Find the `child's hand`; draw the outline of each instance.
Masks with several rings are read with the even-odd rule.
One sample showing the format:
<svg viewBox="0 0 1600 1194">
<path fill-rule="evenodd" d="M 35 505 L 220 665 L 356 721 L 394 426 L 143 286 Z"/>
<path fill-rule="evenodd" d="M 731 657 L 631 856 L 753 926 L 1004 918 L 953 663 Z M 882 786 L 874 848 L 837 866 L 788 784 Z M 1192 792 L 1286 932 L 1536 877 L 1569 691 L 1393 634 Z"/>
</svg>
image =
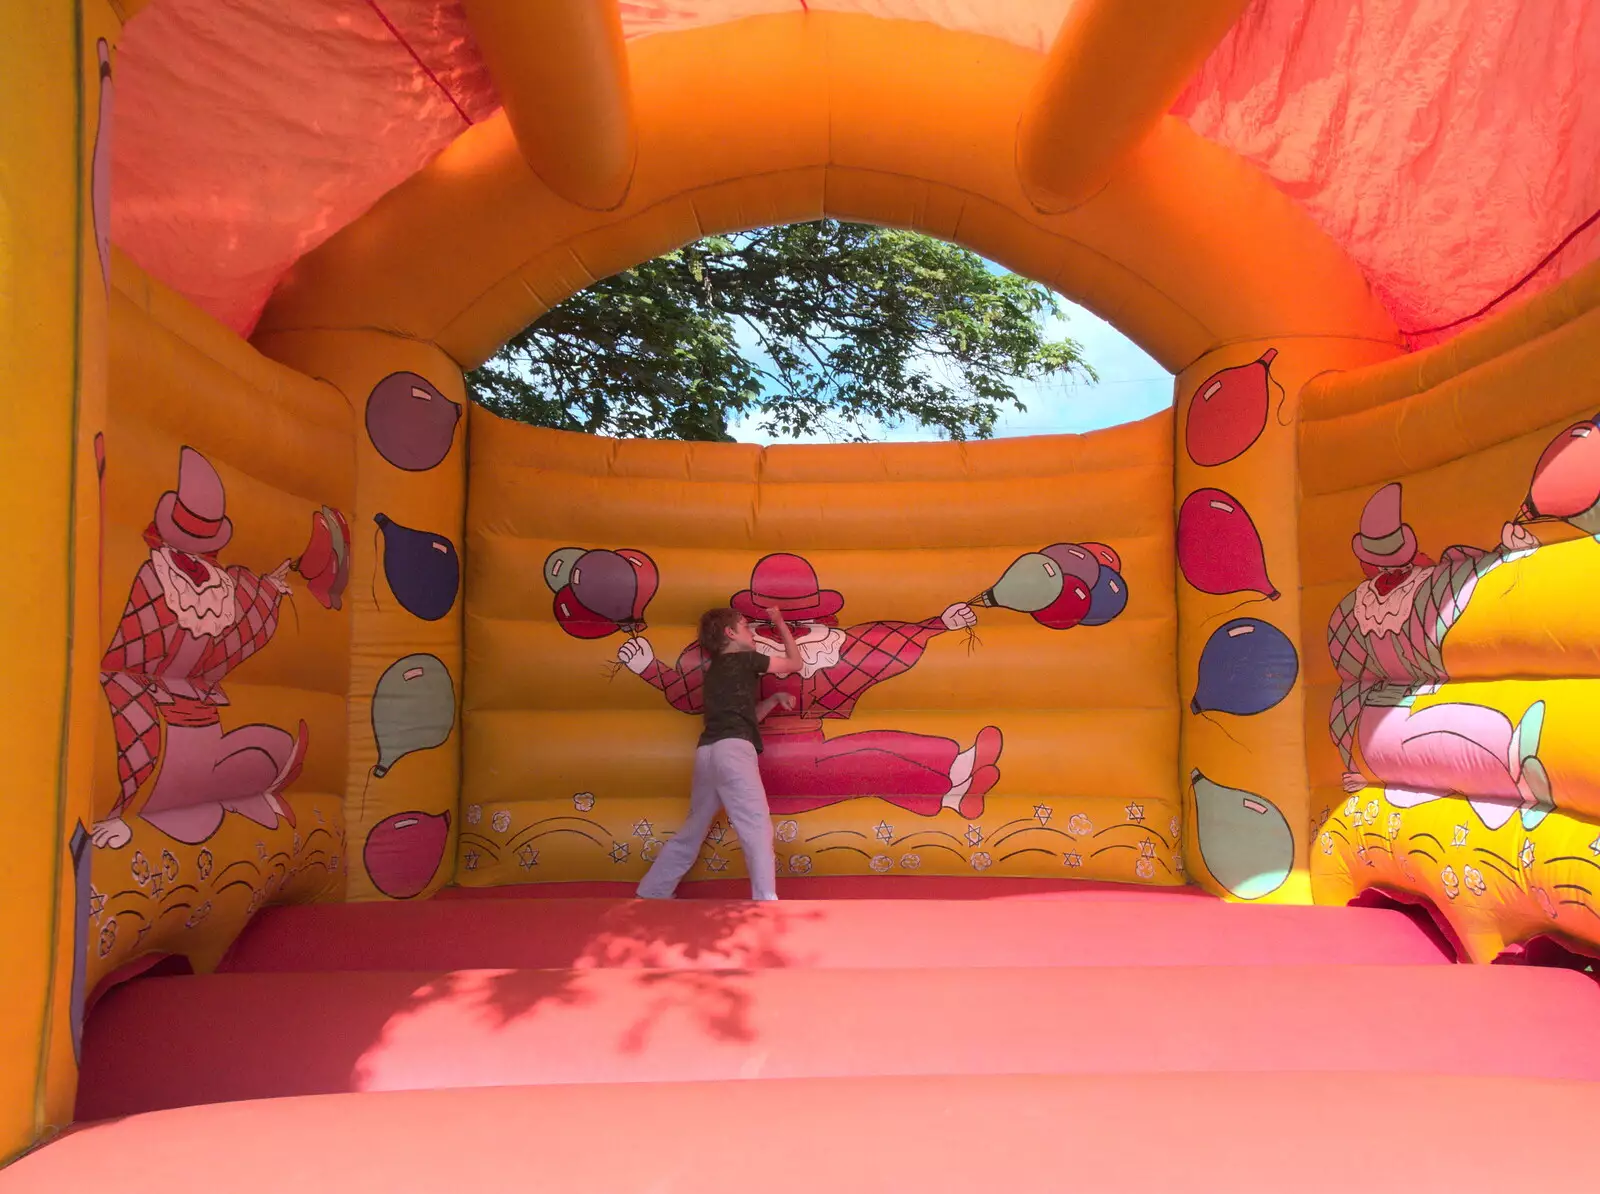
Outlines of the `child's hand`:
<svg viewBox="0 0 1600 1194">
<path fill-rule="evenodd" d="M 769 606 L 767 609 L 768 621 L 775 626 L 779 626 L 783 624 L 784 620 L 781 610 L 774 606 Z"/>
<path fill-rule="evenodd" d="M 774 707 L 785 710 L 792 710 L 796 704 L 795 698 L 792 693 L 782 692 L 773 695 L 770 699 Z"/>
</svg>

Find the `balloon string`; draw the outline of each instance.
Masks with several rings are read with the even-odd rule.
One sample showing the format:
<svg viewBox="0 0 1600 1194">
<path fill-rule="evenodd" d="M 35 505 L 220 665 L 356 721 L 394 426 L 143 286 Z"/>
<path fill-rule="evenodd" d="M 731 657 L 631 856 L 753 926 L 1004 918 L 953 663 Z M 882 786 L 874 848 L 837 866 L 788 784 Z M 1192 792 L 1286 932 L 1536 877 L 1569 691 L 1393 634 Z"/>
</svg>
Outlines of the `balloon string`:
<svg viewBox="0 0 1600 1194">
<path fill-rule="evenodd" d="M 1268 384 L 1278 389 L 1280 396 L 1275 414 L 1275 420 L 1279 426 L 1286 427 L 1290 426 L 1291 422 L 1285 422 L 1282 417 L 1284 407 L 1287 400 L 1287 389 L 1275 379 L 1272 378 L 1269 371 L 1268 378 Z"/>
<path fill-rule="evenodd" d="M 982 641 L 977 632 L 975 626 L 967 626 L 965 630 L 967 653 L 970 655 L 978 648 L 982 646 Z"/>
<path fill-rule="evenodd" d="M 1258 595 L 1241 600 L 1228 609 L 1221 612 L 1202 622 L 1202 628 L 1210 625 L 1218 619 L 1227 617 L 1250 604 L 1260 603 L 1271 599 L 1263 595 Z"/>
<path fill-rule="evenodd" d="M 285 592 L 283 595 L 294 615 L 295 629 L 297 635 L 301 632 L 301 623 L 296 602 L 292 590 Z"/>
<path fill-rule="evenodd" d="M 364 819 L 367 796 L 371 781 L 376 771 L 376 766 L 368 770 L 366 782 L 363 787 L 362 797 L 360 809 L 357 816 L 358 823 Z"/>
<path fill-rule="evenodd" d="M 612 660 L 602 665 L 602 671 L 605 675 L 608 683 L 614 680 L 616 676 L 625 667 L 619 660 Z"/>
<path fill-rule="evenodd" d="M 1198 715 L 1217 727 L 1227 738 L 1249 754 L 1254 752 L 1232 735 L 1220 721 L 1211 716 L 1209 711 L 1202 710 Z"/>
</svg>

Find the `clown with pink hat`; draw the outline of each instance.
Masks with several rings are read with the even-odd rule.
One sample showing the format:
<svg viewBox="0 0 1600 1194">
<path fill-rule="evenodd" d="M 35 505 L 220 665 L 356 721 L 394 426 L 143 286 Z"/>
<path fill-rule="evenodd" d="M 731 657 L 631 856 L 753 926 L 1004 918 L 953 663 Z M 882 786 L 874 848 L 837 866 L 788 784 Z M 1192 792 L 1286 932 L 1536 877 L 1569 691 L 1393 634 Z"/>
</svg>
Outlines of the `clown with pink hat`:
<svg viewBox="0 0 1600 1194">
<path fill-rule="evenodd" d="M 841 592 L 822 586 L 811 563 L 802 556 L 785 552 L 766 555 L 755 564 L 748 585 L 728 598 L 728 605 L 749 620 L 758 650 L 774 658 L 784 653 L 780 635 L 769 619 L 775 608 L 790 625 L 804 665 L 797 674 L 763 677 L 760 697 L 790 696 L 793 704 L 775 711 L 762 725 L 761 777 L 773 813 L 792 814 L 864 797 L 877 797 L 917 815 L 932 816 L 947 808 L 971 819 L 982 814 L 985 797 L 1001 776 L 997 765 L 1004 741 L 997 726 L 981 727 L 968 747 L 948 738 L 897 730 L 874 730 L 828 737 L 822 728 L 827 720 L 849 720 L 859 699 L 876 685 L 912 669 L 938 635 L 975 626 L 976 614 L 967 602 L 953 603 L 938 616 L 914 622 L 871 621 L 840 628 L 837 617 L 846 602 Z M 704 659 L 698 644 L 683 649 L 673 667 L 658 661 L 648 640 L 634 636 L 619 649 L 618 660 L 658 690 L 681 712 L 700 713 Z"/>
<path fill-rule="evenodd" d="M 1544 718 L 1544 702 L 1534 701 L 1515 724 L 1500 711 L 1471 703 L 1438 703 L 1416 708 L 1418 698 L 1436 693 L 1450 679 L 1442 652 L 1447 634 L 1467 608 L 1480 578 L 1539 547 L 1538 539 L 1515 521 L 1505 523 L 1497 549 L 1449 546 L 1435 562 L 1419 552 L 1416 532 L 1403 518 L 1401 485 L 1393 482 L 1378 489 L 1366 502 L 1350 547 L 1368 576 L 1335 610 L 1328 628 L 1328 647 L 1341 683 L 1330 711 L 1330 731 L 1345 761 L 1345 790 L 1356 793 L 1371 782 L 1358 768 L 1356 750 L 1393 805 L 1408 807 L 1453 794 L 1463 796 L 1488 828 L 1499 828 L 1520 812 L 1524 828 L 1534 828 L 1554 807 L 1549 776 L 1538 754 Z"/>
<path fill-rule="evenodd" d="M 94 826 L 93 842 L 112 849 L 131 841 L 132 831 L 125 818 L 146 781 L 157 776 L 136 815 L 173 839 L 192 844 L 206 841 L 232 812 L 268 828 L 296 819 L 284 792 L 300 774 L 310 739 L 303 720 L 294 733 L 271 725 L 247 725 L 223 732 L 221 709 L 229 704 L 221 681 L 274 638 L 291 568 L 303 575 L 319 604 L 335 610 L 348 575 L 349 540 L 342 516 L 326 506 L 314 516 L 311 543 L 302 555 L 261 576 L 241 565 L 221 565 L 217 557 L 234 536 L 222 479 L 208 459 L 190 446 L 180 449 L 176 487 L 160 495 L 144 537 L 150 553 L 136 574 L 127 603 L 101 664 L 101 683 L 110 703 L 118 750 L 119 795 L 109 815 Z"/>
</svg>

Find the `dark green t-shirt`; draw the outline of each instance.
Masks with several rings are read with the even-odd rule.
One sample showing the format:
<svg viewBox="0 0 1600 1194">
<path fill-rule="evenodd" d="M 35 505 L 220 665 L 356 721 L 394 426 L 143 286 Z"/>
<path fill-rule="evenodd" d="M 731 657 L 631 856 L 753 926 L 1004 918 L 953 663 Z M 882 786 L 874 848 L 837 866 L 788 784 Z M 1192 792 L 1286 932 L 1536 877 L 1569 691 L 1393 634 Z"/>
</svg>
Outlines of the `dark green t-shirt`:
<svg viewBox="0 0 1600 1194">
<path fill-rule="evenodd" d="M 769 670 L 769 658 L 761 652 L 738 650 L 724 652 L 712 658 L 707 668 L 702 687 L 704 719 L 704 730 L 698 742 L 703 746 L 722 740 L 739 738 L 751 742 L 759 754 L 763 748 L 756 715 L 757 695 L 761 676 Z"/>
</svg>

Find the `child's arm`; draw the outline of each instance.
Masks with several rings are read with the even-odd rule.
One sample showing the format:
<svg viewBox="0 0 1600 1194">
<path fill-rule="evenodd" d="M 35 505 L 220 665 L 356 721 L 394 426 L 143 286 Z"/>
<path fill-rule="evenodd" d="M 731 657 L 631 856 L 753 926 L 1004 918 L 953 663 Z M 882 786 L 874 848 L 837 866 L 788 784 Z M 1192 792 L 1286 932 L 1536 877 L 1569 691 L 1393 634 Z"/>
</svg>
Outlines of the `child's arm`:
<svg viewBox="0 0 1600 1194">
<path fill-rule="evenodd" d="M 768 610 L 769 618 L 779 631 L 786 652 L 784 656 L 770 660 L 768 669 L 769 675 L 782 676 L 799 672 L 803 665 L 802 655 L 782 614 L 775 606 Z"/>
<path fill-rule="evenodd" d="M 795 707 L 795 699 L 791 693 L 776 693 L 759 702 L 756 709 L 757 722 L 764 720 L 777 706 L 789 711 Z"/>
</svg>

